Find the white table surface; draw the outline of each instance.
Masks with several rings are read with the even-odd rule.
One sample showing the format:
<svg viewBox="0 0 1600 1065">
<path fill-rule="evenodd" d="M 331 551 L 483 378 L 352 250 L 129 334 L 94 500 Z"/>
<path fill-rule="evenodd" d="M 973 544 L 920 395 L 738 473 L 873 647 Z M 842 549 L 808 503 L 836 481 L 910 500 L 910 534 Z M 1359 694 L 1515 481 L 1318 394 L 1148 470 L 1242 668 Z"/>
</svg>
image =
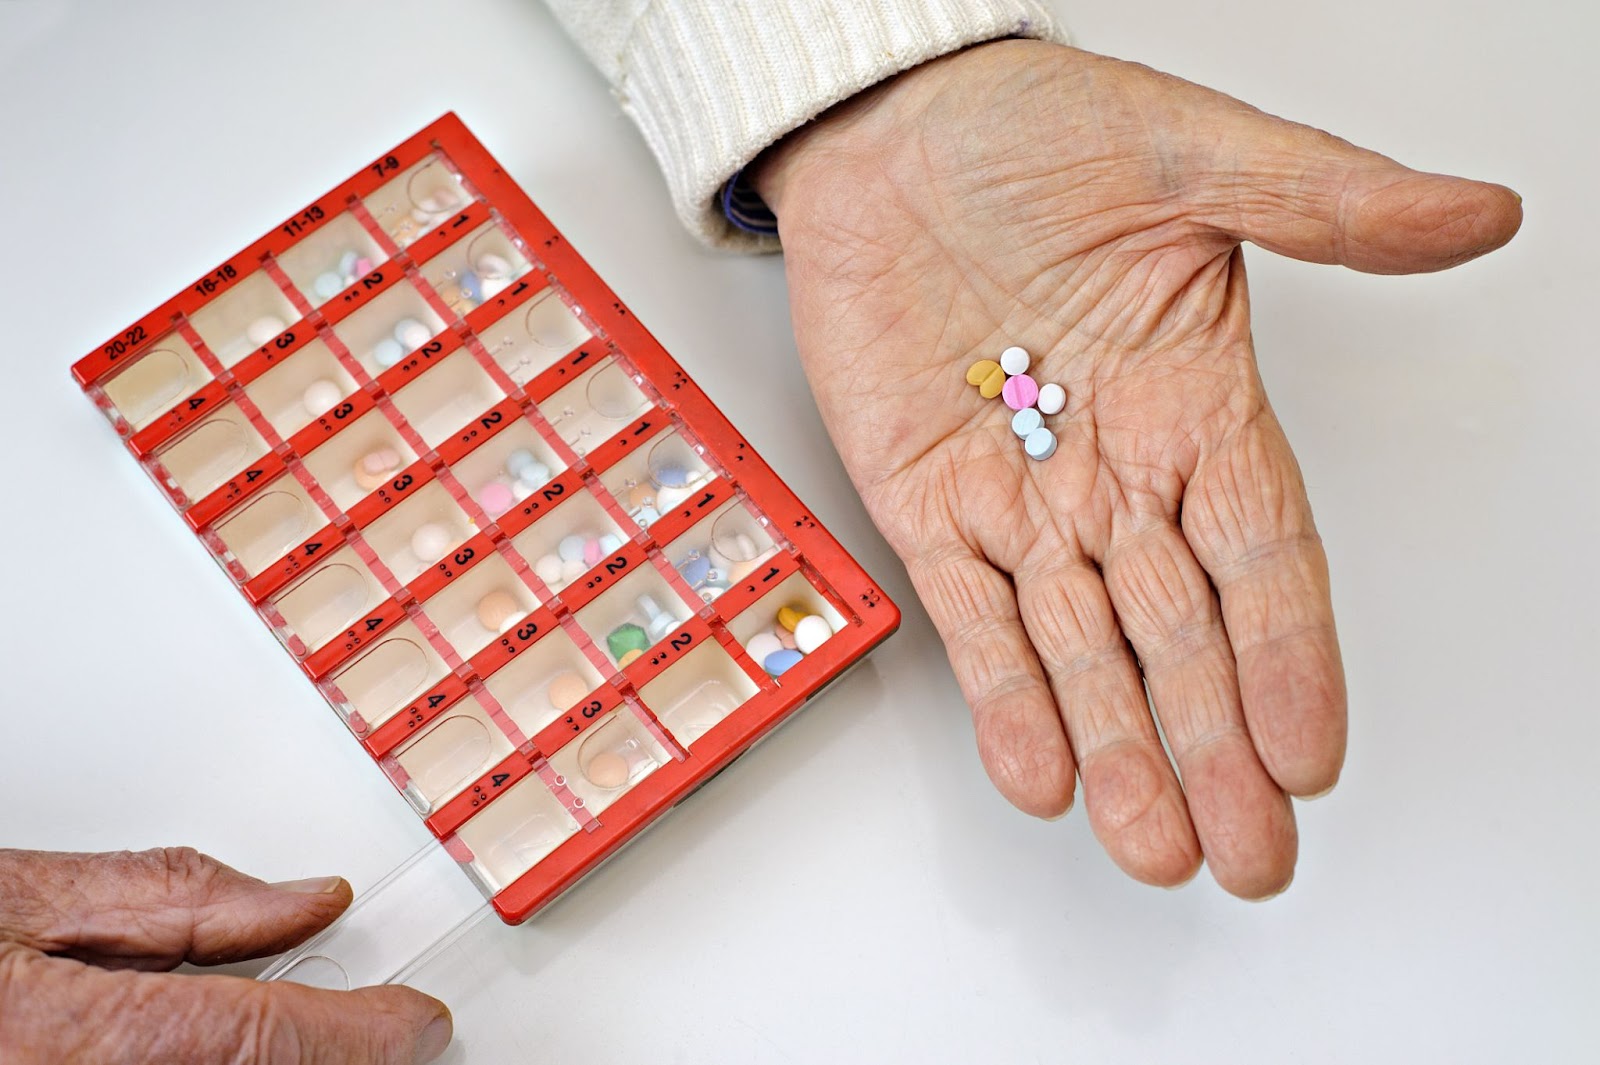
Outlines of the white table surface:
<svg viewBox="0 0 1600 1065">
<path fill-rule="evenodd" d="M 1134 885 L 1099 852 L 1081 811 L 1054 825 L 1017 815 L 991 789 L 975 758 L 968 718 L 932 629 L 845 479 L 805 391 L 788 328 L 781 261 L 706 254 L 679 229 L 645 145 L 543 7 L 527 0 L 339 4 L 0 3 L 0 285 L 6 346 L 0 412 L 6 488 L 0 639 L 6 694 L 0 757 L 0 843 L 87 850 L 189 843 L 270 880 L 339 872 L 366 887 L 425 842 L 424 828 L 291 663 L 69 380 L 71 361 L 443 110 L 455 109 L 906 611 L 904 629 L 846 682 L 530 926 L 481 925 L 416 979 L 456 1009 L 459 1061 L 1593 1062 L 1586 1014 L 1596 999 L 1597 648 L 1600 378 L 1593 323 L 1599 290 L 1594 7 L 1565 1 L 1352 0 L 1336 5 L 1087 0 L 1060 5 L 1083 44 L 1204 82 L 1427 168 L 1502 180 L 1525 194 L 1528 223 L 1509 249 L 1446 275 L 1377 279 L 1248 253 L 1263 373 L 1303 464 L 1329 552 L 1351 696 L 1350 760 L 1338 791 L 1300 807 L 1299 875 L 1290 893 L 1263 906 L 1228 898 L 1205 875 L 1175 894 Z"/>
</svg>

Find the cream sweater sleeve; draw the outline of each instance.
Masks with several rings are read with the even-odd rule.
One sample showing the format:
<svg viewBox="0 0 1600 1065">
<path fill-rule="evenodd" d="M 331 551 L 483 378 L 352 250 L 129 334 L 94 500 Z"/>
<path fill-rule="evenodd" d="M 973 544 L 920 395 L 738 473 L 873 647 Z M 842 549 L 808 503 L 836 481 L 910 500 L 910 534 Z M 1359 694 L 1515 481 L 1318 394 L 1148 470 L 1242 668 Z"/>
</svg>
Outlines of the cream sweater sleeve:
<svg viewBox="0 0 1600 1065">
<path fill-rule="evenodd" d="M 833 105 L 898 72 L 971 44 L 1007 36 L 1066 39 L 1043 5 L 1035 0 L 546 0 L 556 15 L 609 81 L 624 111 L 635 121 L 661 165 L 679 215 L 694 234 L 710 244 L 756 251 L 778 246 L 769 215 L 752 192 L 735 181 L 743 167 L 768 146 Z"/>
</svg>

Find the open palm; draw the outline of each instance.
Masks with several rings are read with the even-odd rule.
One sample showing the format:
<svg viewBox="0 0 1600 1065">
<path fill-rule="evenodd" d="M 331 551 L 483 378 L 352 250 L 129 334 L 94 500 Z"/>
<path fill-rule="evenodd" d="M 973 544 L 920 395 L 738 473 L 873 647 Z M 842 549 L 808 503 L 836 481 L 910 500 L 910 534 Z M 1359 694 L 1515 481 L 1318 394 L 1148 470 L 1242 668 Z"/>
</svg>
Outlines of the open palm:
<svg viewBox="0 0 1600 1065">
<path fill-rule="evenodd" d="M 979 752 L 995 785 L 1021 810 L 1047 817 L 1066 811 L 1081 775 L 1092 828 L 1119 866 L 1146 883 L 1179 884 L 1205 859 L 1223 888 L 1249 898 L 1280 892 L 1292 878 L 1297 840 L 1290 797 L 1321 794 L 1336 782 L 1345 751 L 1345 693 L 1323 554 L 1294 457 L 1266 399 L 1252 347 L 1241 240 L 1307 260 L 1384 273 L 1446 268 L 1505 243 L 1520 224 L 1520 203 L 1509 189 L 1411 171 L 1390 160 L 1145 68 L 1038 41 L 1004 41 L 978 47 L 906 72 L 793 135 L 758 164 L 755 181 L 780 218 L 798 346 L 826 423 L 872 516 L 901 558 L 942 637 L 975 721 Z M 1067 410 L 1045 420 L 1061 440 L 1055 457 L 1034 463 L 1009 430 L 1009 409 L 965 383 L 966 367 L 1017 343 L 1033 354 L 1033 377 L 1067 388 Z"/>
</svg>

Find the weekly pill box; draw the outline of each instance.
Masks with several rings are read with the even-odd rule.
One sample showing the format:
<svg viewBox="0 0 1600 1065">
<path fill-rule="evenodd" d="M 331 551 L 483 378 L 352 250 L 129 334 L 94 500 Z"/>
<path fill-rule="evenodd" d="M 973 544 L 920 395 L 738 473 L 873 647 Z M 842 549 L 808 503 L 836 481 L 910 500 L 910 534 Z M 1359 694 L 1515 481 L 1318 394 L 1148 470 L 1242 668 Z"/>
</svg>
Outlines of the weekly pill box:
<svg viewBox="0 0 1600 1065">
<path fill-rule="evenodd" d="M 75 363 L 74 377 L 278 640 L 504 921 L 524 921 L 753 744 L 893 631 L 899 612 L 453 114 L 446 114 Z"/>
</svg>

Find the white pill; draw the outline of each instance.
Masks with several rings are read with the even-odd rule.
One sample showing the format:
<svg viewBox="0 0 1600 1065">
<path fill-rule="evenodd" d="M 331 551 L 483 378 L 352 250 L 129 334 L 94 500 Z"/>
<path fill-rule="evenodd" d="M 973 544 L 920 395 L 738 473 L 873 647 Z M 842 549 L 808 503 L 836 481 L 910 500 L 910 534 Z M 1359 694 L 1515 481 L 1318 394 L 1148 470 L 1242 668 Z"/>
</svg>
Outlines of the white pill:
<svg viewBox="0 0 1600 1065">
<path fill-rule="evenodd" d="M 511 264 L 504 258 L 493 253 L 486 253 L 478 258 L 475 264 L 475 270 L 481 279 L 507 277 L 511 271 Z"/>
<path fill-rule="evenodd" d="M 569 582 L 576 579 L 584 574 L 588 568 L 582 559 L 563 561 L 561 575 L 562 579 Z"/>
<path fill-rule="evenodd" d="M 1026 350 L 1018 346 L 1012 346 L 1005 349 L 1000 356 L 1000 366 L 1007 375 L 1014 376 L 1026 373 L 1031 363 L 1030 356 Z"/>
<path fill-rule="evenodd" d="M 1045 415 L 1053 415 L 1058 413 L 1064 408 L 1067 396 L 1063 387 L 1054 383 L 1044 384 L 1040 389 L 1037 400 L 1037 408 Z"/>
<path fill-rule="evenodd" d="M 808 615 L 800 620 L 796 625 L 794 632 L 796 647 L 802 654 L 810 654 L 824 644 L 832 635 L 832 630 L 826 619 L 816 615 Z"/>
<path fill-rule="evenodd" d="M 1011 425 L 1013 433 L 1020 438 L 1026 439 L 1033 432 L 1041 427 L 1043 423 L 1043 415 L 1037 410 L 1031 407 L 1016 411 L 1012 418 Z"/>
<path fill-rule="evenodd" d="M 327 379 L 317 379 L 307 386 L 303 394 L 303 404 L 307 412 L 312 415 L 321 415 L 341 399 L 341 390 L 335 382 Z"/>
<path fill-rule="evenodd" d="M 546 554 L 537 559 L 534 565 L 534 571 L 538 578 L 547 585 L 553 586 L 561 582 L 563 561 L 555 554 Z"/>
<path fill-rule="evenodd" d="M 1025 450 L 1028 456 L 1036 460 L 1046 459 L 1055 453 L 1057 446 L 1057 438 L 1048 428 L 1038 428 L 1028 435 L 1024 442 Z"/>
<path fill-rule="evenodd" d="M 411 538 L 411 548 L 415 556 L 422 562 L 431 563 L 439 559 L 451 545 L 451 534 L 445 526 L 435 523 L 425 523 L 414 531 Z"/>
<path fill-rule="evenodd" d="M 751 658 L 758 663 L 764 662 L 768 656 L 783 650 L 783 645 L 773 633 L 763 632 L 755 635 L 747 642 L 747 650 Z"/>
<path fill-rule="evenodd" d="M 382 369 L 387 369 L 399 363 L 405 355 L 405 351 L 398 342 L 391 338 L 384 338 L 377 343 L 372 350 L 372 359 L 377 366 Z"/>
<path fill-rule="evenodd" d="M 278 317 L 271 315 L 266 315 L 256 319 L 249 323 L 246 329 L 246 335 L 250 343 L 257 346 L 263 345 L 277 336 L 286 328 L 286 324 Z"/>
<path fill-rule="evenodd" d="M 431 333 L 427 326 L 415 319 L 407 318 L 396 323 L 394 337 L 408 352 L 420 347 L 429 340 Z"/>
<path fill-rule="evenodd" d="M 334 297 L 345 287 L 341 275 L 333 272 L 326 272 L 317 276 L 313 284 L 313 291 L 318 298 L 325 301 Z"/>
</svg>

